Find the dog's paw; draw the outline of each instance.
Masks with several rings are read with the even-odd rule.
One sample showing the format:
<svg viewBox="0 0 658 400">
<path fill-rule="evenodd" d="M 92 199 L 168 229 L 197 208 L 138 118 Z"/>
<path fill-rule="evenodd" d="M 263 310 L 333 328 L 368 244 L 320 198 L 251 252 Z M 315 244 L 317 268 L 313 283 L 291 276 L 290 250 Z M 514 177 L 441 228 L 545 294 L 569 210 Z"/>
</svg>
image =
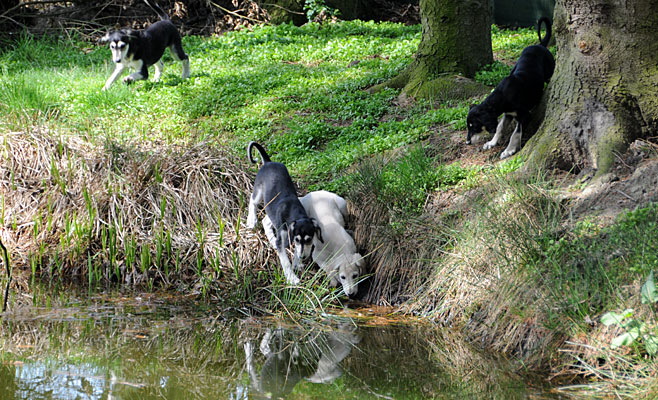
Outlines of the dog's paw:
<svg viewBox="0 0 658 400">
<path fill-rule="evenodd" d="M 128 76 L 124 78 L 123 81 L 126 84 L 130 84 L 134 82 L 135 81 L 133 77 L 129 76 Z"/>
<path fill-rule="evenodd" d="M 497 143 L 492 140 L 487 142 L 483 145 L 483 150 L 488 150 L 496 146 Z"/>
<path fill-rule="evenodd" d="M 293 275 L 293 276 L 287 278 L 287 280 L 288 284 L 293 285 L 299 285 L 300 281 L 301 280 L 297 277 Z"/>
<path fill-rule="evenodd" d="M 502 153 L 501 154 L 500 158 L 501 160 L 509 157 L 515 154 L 516 153 L 516 149 L 510 149 L 506 150 Z"/>
</svg>

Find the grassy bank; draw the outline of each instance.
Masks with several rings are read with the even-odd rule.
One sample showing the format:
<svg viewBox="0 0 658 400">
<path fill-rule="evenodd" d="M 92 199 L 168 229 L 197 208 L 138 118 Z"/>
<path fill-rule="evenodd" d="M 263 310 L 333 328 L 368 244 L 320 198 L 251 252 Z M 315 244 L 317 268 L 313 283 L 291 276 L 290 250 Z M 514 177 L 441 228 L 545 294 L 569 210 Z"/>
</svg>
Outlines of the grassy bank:
<svg viewBox="0 0 658 400">
<path fill-rule="evenodd" d="M 167 59 L 162 81 L 113 86 L 109 91 L 100 91 L 112 69 L 107 48 L 74 40 L 35 39 L 25 34 L 0 52 L 0 124 L 3 136 L 0 151 L 0 235 L 11 251 L 13 267 L 24 277 L 14 283 L 13 295 L 28 290 L 28 280 L 78 279 L 91 288 L 114 286 L 152 290 L 163 288 L 223 302 L 224 306 L 276 311 L 319 307 L 332 293 L 310 271 L 302 289 L 285 287 L 274 255 L 261 232 L 250 232 L 242 226 L 256 168 L 247 164 L 244 148 L 251 139 L 263 142 L 276 161 L 285 162 L 302 191 L 324 189 L 335 191 L 349 199 L 355 237 L 368 262 L 371 278 L 365 299 L 374 303 L 398 305 L 459 329 L 482 346 L 515 356 L 525 368 L 550 368 L 563 379 L 595 377 L 609 385 L 591 386 L 609 392 L 636 381 L 645 395 L 653 389 L 642 380 L 656 374 L 642 341 L 611 351 L 609 343 L 619 332 L 598 323 L 602 313 L 630 308 L 655 332 L 655 309 L 640 306 L 639 287 L 656 264 L 656 206 L 642 203 L 630 214 L 606 220 L 582 213 L 575 215 L 570 201 L 583 189 L 570 177 L 522 175 L 523 158 L 497 162 L 500 148 L 485 152 L 463 145 L 467 102 L 399 104 L 394 89 L 366 95 L 363 89 L 393 76 L 409 62 L 418 45 L 420 28 L 386 23 L 352 22 L 321 25 L 262 27 L 212 38 L 185 37 L 184 45 L 191 58 L 192 77 L 181 81 L 179 66 Z M 507 74 L 522 48 L 537 41 L 533 30 L 510 31 L 493 28 L 496 63 L 479 72 L 476 79 L 491 85 Z"/>
</svg>

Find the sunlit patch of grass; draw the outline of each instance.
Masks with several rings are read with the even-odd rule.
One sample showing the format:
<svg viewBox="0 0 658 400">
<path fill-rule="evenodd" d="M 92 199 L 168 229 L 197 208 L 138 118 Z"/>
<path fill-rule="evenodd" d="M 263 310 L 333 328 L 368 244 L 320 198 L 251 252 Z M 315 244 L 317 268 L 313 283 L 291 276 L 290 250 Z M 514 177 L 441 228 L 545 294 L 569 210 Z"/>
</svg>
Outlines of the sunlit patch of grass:
<svg viewBox="0 0 658 400">
<path fill-rule="evenodd" d="M 620 292 L 620 288 L 646 276 L 653 270 L 658 270 L 658 205 L 653 204 L 620 216 L 614 224 L 604 227 L 599 226 L 591 220 L 586 219 L 576 224 L 570 232 L 557 238 L 548 236 L 545 240 L 539 242 L 540 246 L 532 262 L 542 266 L 541 272 L 543 277 L 553 283 L 551 287 L 556 298 L 556 306 L 562 304 L 564 313 L 579 321 L 584 321 L 585 317 L 618 307 L 620 299 L 624 299 L 628 296 Z"/>
<path fill-rule="evenodd" d="M 496 59 L 504 63 L 515 63 L 522 50 L 529 45 L 539 44 L 539 39 L 537 33 L 536 28 L 519 28 L 514 30 L 502 29 L 495 25 L 492 25 L 492 47 L 494 51 Z"/>
<path fill-rule="evenodd" d="M 4 121 L 17 128 L 24 124 L 39 124 L 47 120 L 49 125 L 67 131 L 77 131 L 89 138 L 115 137 L 125 139 L 179 141 L 217 139 L 240 151 L 249 140 L 260 140 L 273 154 L 274 159 L 286 163 L 293 174 L 308 185 L 339 178 L 345 169 L 364 157 L 416 142 L 427 137 L 435 124 L 463 130 L 467 106 L 458 104 L 437 107 L 421 102 L 409 111 L 400 110 L 394 102 L 397 92 L 390 90 L 374 95 L 365 94 L 362 89 L 392 76 L 409 62 L 419 42 L 419 28 L 395 24 L 352 21 L 323 26 L 308 24 L 302 27 L 287 25 L 255 27 L 253 31 L 229 32 L 219 37 L 207 38 L 189 36 L 184 38 L 184 47 L 190 55 L 192 75 L 188 80 L 180 80 L 180 66 L 165 52 L 165 71 L 161 82 L 138 82 L 130 86 L 118 82 L 106 92 L 99 91 L 113 68 L 107 47 L 85 43 L 76 39 L 37 39 L 25 34 L 0 54 L 0 77 L 12 101 L 0 106 L 6 110 Z M 493 27 L 494 48 L 515 55 L 531 40 L 533 30 L 508 31 Z"/>
</svg>

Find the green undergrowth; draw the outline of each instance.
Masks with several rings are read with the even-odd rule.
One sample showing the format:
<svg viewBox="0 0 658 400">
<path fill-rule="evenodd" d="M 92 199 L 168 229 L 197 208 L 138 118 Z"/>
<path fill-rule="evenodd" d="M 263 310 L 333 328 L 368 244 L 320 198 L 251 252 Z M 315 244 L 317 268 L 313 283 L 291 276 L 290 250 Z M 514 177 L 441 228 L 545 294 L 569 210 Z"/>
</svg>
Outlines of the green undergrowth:
<svg viewBox="0 0 658 400">
<path fill-rule="evenodd" d="M 556 302 L 555 306 L 561 308 L 561 314 L 580 322 L 580 328 L 586 328 L 586 318 L 617 307 L 632 295 L 625 287 L 647 276 L 652 271 L 658 270 L 658 204 L 653 204 L 621 215 L 611 226 L 601 226 L 591 219 L 586 219 L 575 224 L 573 229 L 557 238 L 547 237 L 539 243 L 538 252 L 534 254 L 534 262 L 541 265 L 542 280 L 548 283 Z"/>
<path fill-rule="evenodd" d="M 216 298 L 230 286 L 237 304 L 242 299 L 266 298 L 273 303 L 263 307 L 298 309 L 309 303 L 321 304 L 336 294 L 318 282 L 310 282 L 309 290 L 286 292 L 263 282 L 283 282 L 263 272 L 243 273 L 245 265 L 256 262 L 263 269 L 267 253 L 252 254 L 264 244 L 245 246 L 241 229 L 247 193 L 244 176 L 254 173 L 238 160 L 246 160 L 245 147 L 250 140 L 260 141 L 276 161 L 284 162 L 304 190 L 327 189 L 343 194 L 359 179 L 373 187 L 379 203 L 390 207 L 392 225 L 423 213 L 427 198 L 438 191 L 475 188 L 497 169 L 516 170 L 521 160 L 473 167 L 447 160 L 439 150 L 424 149 L 429 138 L 444 138 L 464 128 L 469 102 L 419 102 L 402 107 L 397 103 L 398 92 L 391 89 L 368 95 L 363 89 L 394 76 L 409 63 L 419 44 L 420 26 L 352 21 L 327 24 L 264 26 L 213 37 L 184 36 L 184 47 L 190 56 L 192 76 L 181 81 L 179 67 L 166 52 L 164 73 L 160 82 L 142 81 L 129 86 L 116 82 L 108 91 L 100 91 L 113 68 L 107 48 L 68 36 L 36 38 L 24 33 L 0 49 L 0 126 L 4 134 L 2 160 L 7 163 L 7 188 L 17 191 L 2 198 L 2 224 L 14 233 L 20 231 L 26 253 L 16 260 L 33 274 L 53 277 L 74 274 L 89 285 L 128 284 L 149 289 L 192 287 L 195 293 Z M 502 62 L 513 60 L 530 40 L 530 32 L 493 29 L 494 47 Z M 358 164 L 367 160 L 382 160 L 365 182 Z M 30 151 L 39 159 L 39 168 L 26 162 Z M 225 209 L 207 207 L 230 198 Z M 33 202 L 34 210 L 21 209 L 26 201 Z M 40 197 L 24 197 L 31 191 L 40 191 Z M 9 152 L 22 146 L 26 152 Z M 31 132 L 23 138 L 15 132 Z"/>
<path fill-rule="evenodd" d="M 372 96 L 361 90 L 391 77 L 407 65 L 419 43 L 420 27 L 396 24 L 352 21 L 333 24 L 309 24 L 299 27 L 288 25 L 255 27 L 252 31 L 228 32 L 218 37 L 185 36 L 183 45 L 190 56 L 192 76 L 186 80 L 180 80 L 180 67 L 166 51 L 164 73 L 160 82 L 142 81 L 130 86 L 117 82 L 107 91 L 100 90 L 113 69 L 107 48 L 68 37 L 35 38 L 24 33 L 0 52 L 0 110 L 4 116 L 0 120 L 5 129 L 22 130 L 27 126 L 47 126 L 51 129 L 83 136 L 91 140 L 135 140 L 174 142 L 219 139 L 241 155 L 250 139 L 262 142 L 276 161 L 285 162 L 296 178 L 308 185 L 318 186 L 340 177 L 346 169 L 363 158 L 420 141 L 430 136 L 437 125 L 449 129 L 464 129 L 468 103 L 440 104 L 421 102 L 403 110 L 395 104 L 397 91 L 386 90 Z M 494 48 L 510 59 L 515 58 L 525 44 L 532 40 L 530 30 L 508 31 L 495 28 L 493 32 Z"/>
</svg>

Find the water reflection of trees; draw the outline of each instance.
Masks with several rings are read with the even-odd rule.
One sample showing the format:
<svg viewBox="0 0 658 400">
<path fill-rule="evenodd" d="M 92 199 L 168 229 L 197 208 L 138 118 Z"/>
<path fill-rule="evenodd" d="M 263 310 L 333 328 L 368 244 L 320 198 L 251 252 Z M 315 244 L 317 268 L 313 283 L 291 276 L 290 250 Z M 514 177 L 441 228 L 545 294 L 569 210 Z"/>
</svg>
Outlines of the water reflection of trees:
<svg viewBox="0 0 658 400">
<path fill-rule="evenodd" d="M 154 398 L 180 399 L 211 398 L 250 399 L 264 395 L 294 398 L 303 397 L 330 399 L 461 397 L 477 395 L 489 398 L 524 398 L 528 390 L 514 371 L 514 367 L 479 352 L 448 331 L 417 325 L 358 327 L 346 318 L 292 325 L 280 321 L 251 319 L 224 321 L 211 312 L 189 312 L 182 307 L 164 308 L 160 306 L 100 305 L 87 308 L 51 309 L 16 315 L 5 315 L 0 325 L 0 398 L 32 399 L 46 397 L 45 392 L 66 387 L 68 397 L 114 398 L 147 400 Z"/>
</svg>

